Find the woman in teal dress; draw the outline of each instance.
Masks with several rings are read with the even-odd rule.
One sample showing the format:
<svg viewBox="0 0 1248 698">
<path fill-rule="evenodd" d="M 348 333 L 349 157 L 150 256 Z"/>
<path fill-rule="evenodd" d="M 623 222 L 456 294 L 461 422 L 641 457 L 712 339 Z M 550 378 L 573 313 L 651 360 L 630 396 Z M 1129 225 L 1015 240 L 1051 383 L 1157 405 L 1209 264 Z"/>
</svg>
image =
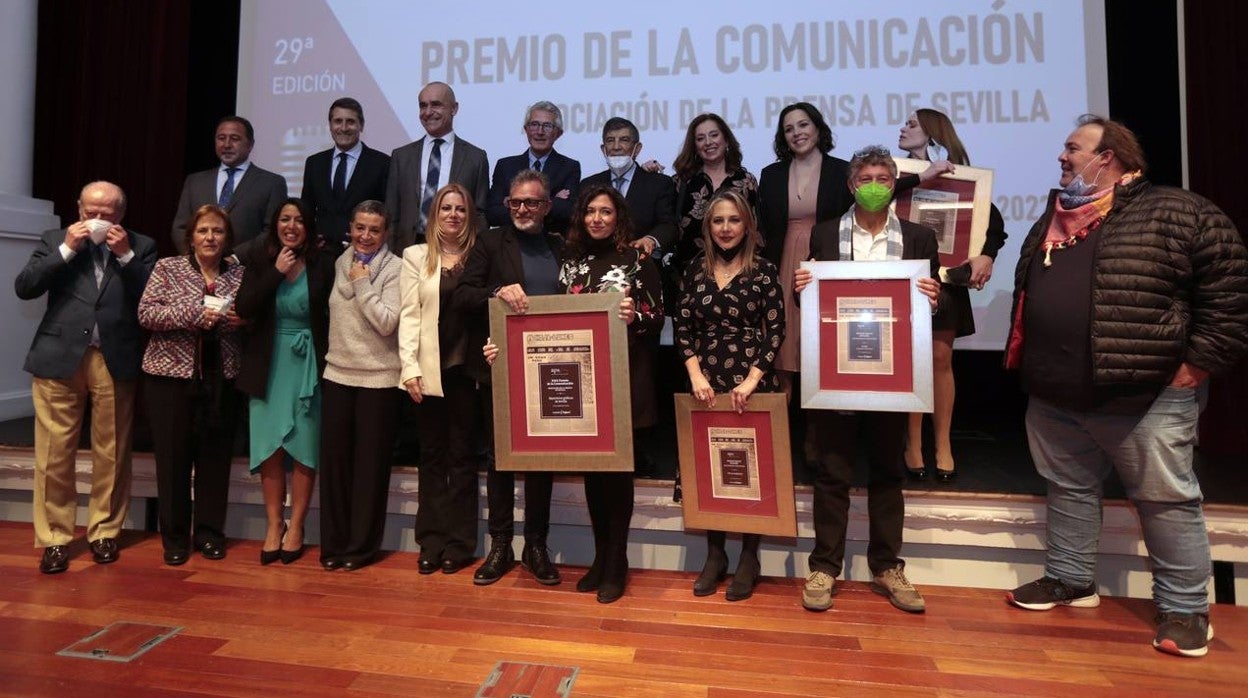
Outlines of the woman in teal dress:
<svg viewBox="0 0 1248 698">
<path fill-rule="evenodd" d="M 267 523 L 266 535 L 259 558 L 264 566 L 280 559 L 285 565 L 296 561 L 303 553 L 304 524 L 313 489 L 319 453 L 320 411 L 321 393 L 319 379 L 324 369 L 328 340 L 328 301 L 333 281 L 333 258 L 319 253 L 312 213 L 300 199 L 290 198 L 276 211 L 266 237 L 253 242 L 243 254 L 244 276 L 237 298 L 237 314 L 252 325 L 236 386 L 250 397 L 250 470 L 260 472 Z M 291 509 L 288 527 L 283 519 L 287 475 L 290 471 Z"/>
</svg>

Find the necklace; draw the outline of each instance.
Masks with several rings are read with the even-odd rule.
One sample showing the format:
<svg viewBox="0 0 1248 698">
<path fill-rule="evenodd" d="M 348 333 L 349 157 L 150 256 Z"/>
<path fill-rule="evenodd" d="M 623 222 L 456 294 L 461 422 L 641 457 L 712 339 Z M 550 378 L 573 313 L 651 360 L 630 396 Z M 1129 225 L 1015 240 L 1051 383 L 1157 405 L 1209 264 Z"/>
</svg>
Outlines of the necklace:
<svg viewBox="0 0 1248 698">
<path fill-rule="evenodd" d="M 790 170 L 793 189 L 798 200 L 803 200 L 813 182 L 819 178 L 821 162 L 816 159 L 805 161 L 794 159 Z"/>
</svg>

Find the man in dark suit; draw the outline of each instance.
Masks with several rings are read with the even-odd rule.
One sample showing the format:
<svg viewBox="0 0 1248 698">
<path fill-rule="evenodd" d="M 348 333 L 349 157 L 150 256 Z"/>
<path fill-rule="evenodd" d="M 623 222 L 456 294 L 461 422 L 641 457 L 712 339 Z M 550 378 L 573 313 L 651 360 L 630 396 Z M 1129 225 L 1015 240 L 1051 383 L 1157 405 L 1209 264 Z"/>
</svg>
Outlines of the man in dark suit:
<svg viewBox="0 0 1248 698">
<path fill-rule="evenodd" d="M 107 182 L 94 182 L 83 188 L 78 203 L 80 219 L 67 228 L 45 231 L 14 284 L 18 298 L 29 300 L 48 294 L 47 308 L 24 364 L 33 377 L 32 396 L 36 414 L 35 435 L 36 464 L 33 511 L 36 546 L 44 548 L 39 569 L 48 575 L 68 569 L 68 545 L 74 538 L 77 500 L 75 466 L 79 436 L 88 399 L 92 405 L 91 436 L 93 461 L 87 535 L 95 562 L 110 563 L 118 558 L 117 538 L 125 520 L 129 504 L 131 429 L 135 391 L 144 347 L 137 317 L 137 305 L 157 258 L 154 240 L 121 227 L 127 202 L 121 188 Z"/>
<path fill-rule="evenodd" d="M 438 189 L 452 182 L 463 184 L 474 197 L 479 230 L 486 227 L 485 213 L 488 192 L 489 170 L 486 152 L 453 133 L 453 121 L 459 106 L 449 85 L 441 82 L 431 82 L 419 92 L 419 118 L 426 131 L 426 136 L 392 151 L 385 201 L 391 219 L 392 249 L 399 256 L 407 246 L 424 241 L 429 206 Z"/>
<path fill-rule="evenodd" d="M 609 168 L 583 180 L 582 185 L 593 184 L 611 185 L 623 193 L 635 225 L 635 240 L 633 246 L 652 256 L 656 248 L 672 246 L 678 237 L 675 209 L 675 185 L 670 177 L 650 171 L 638 165 L 636 158 L 642 150 L 638 128 L 629 120 L 619 117 L 611 117 L 604 125 L 601 149 Z"/>
<path fill-rule="evenodd" d="M 229 213 L 236 246 L 260 237 L 267 231 L 271 218 L 288 193 L 284 178 L 248 162 L 254 143 L 254 128 L 248 120 L 239 116 L 225 116 L 218 122 L 215 134 L 215 150 L 221 164 L 217 167 L 190 174 L 185 180 L 171 232 L 171 238 L 180 253 L 185 254 L 185 227 L 195 211 L 204 204 L 217 204 Z"/>
<path fill-rule="evenodd" d="M 488 299 L 498 297 L 518 312 L 526 311 L 529 296 L 559 294 L 558 274 L 563 245 L 562 237 L 546 231 L 543 223 L 550 207 L 548 180 L 543 173 L 526 169 L 514 176 L 506 202 L 511 213 L 508 224 L 483 233 L 473 248 L 451 302 L 451 309 L 464 314 L 470 348 L 484 346 L 488 332 Z M 514 473 L 497 471 L 491 462 L 487 476 L 488 527 L 492 548 L 474 575 L 474 585 L 489 585 L 499 580 L 515 563 L 512 545 L 514 522 Z M 559 584 L 560 573 L 550 560 L 547 545 L 553 477 L 550 472 L 526 472 L 523 563 L 541 584 Z M 466 372 L 482 386 L 487 438 L 492 438 L 491 372 L 479 351 L 469 352 Z"/>
<path fill-rule="evenodd" d="M 504 226 L 510 221 L 509 212 L 504 202 L 509 193 L 512 179 L 520 170 L 531 169 L 543 172 L 551 183 L 551 209 L 545 220 L 545 230 L 566 235 L 581 180 L 581 170 L 579 162 L 554 151 L 554 145 L 563 132 L 562 114 L 558 106 L 548 101 L 539 101 L 527 108 L 522 128 L 528 140 L 529 150 L 519 155 L 502 158 L 496 163 L 488 198 L 487 219 L 491 226 Z"/>
<path fill-rule="evenodd" d="M 807 415 L 815 436 L 820 466 L 815 478 L 813 502 L 815 545 L 809 559 L 810 573 L 803 591 L 803 604 L 808 610 L 822 611 L 831 607 L 836 577 L 842 572 L 849 508 L 849 494 L 859 436 L 863 439 L 870 469 L 868 492 L 869 538 L 867 560 L 873 576 L 872 589 L 885 596 L 900 610 L 917 613 L 925 610 L 924 598 L 907 580 L 899 553 L 902 544 L 905 504 L 902 489 L 905 477 L 902 460 L 908 414 L 893 412 L 812 410 Z M 818 261 L 844 261 L 918 259 L 930 262 L 930 276 L 919 280 L 917 286 L 935 310 L 939 284 L 935 279 L 939 265 L 935 235 L 931 229 L 899 219 L 888 207 L 894 192 L 897 168 L 888 150 L 882 146 L 869 146 L 855 154 L 849 165 L 849 187 L 857 203 L 841 217 L 821 222 L 812 229 L 809 258 Z M 794 280 L 794 297 L 811 282 L 811 271 L 798 268 Z"/>
<path fill-rule="evenodd" d="M 335 100 L 331 105 L 328 117 L 334 147 L 308 157 L 305 162 L 301 197 L 316 215 L 316 229 L 335 251 L 340 251 L 348 243 L 348 230 L 351 214 L 355 206 L 365 200 L 384 200 L 391 157 L 366 145 L 359 139 L 365 123 L 362 107 L 354 98 L 345 97 Z"/>
</svg>

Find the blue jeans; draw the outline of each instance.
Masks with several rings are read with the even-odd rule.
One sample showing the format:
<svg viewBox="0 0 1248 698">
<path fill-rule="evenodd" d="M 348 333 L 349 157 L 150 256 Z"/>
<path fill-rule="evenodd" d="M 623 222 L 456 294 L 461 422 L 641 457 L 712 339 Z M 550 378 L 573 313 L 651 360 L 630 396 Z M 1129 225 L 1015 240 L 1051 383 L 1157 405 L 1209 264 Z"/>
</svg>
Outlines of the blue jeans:
<svg viewBox="0 0 1248 698">
<path fill-rule="evenodd" d="M 1078 588 L 1093 583 L 1102 519 L 1102 484 L 1112 466 L 1118 473 L 1138 513 L 1153 572 L 1153 598 L 1162 612 L 1208 613 L 1207 583 L 1211 573 L 1211 556 L 1202 508 L 1202 494 L 1193 469 L 1193 453 L 1200 409 L 1196 390 L 1166 387 L 1143 414 L 1121 415 L 1068 410 L 1032 397 L 1025 417 L 1030 450 L 1038 472 L 1048 481 L 1047 512 L 1048 549 L 1045 574 Z"/>
</svg>

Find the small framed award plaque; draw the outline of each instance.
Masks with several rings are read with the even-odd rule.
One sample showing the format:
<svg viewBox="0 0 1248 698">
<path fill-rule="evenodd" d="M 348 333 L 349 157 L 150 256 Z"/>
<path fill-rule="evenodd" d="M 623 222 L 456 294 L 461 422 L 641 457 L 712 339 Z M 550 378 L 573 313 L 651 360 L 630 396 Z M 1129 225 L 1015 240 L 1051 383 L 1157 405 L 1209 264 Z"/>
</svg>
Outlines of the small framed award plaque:
<svg viewBox="0 0 1248 698">
<path fill-rule="evenodd" d="M 984 245 L 989 222 L 994 174 L 993 170 L 961 165 L 956 165 L 954 173 L 946 173 L 906 191 L 898 191 L 893 204 L 898 217 L 923 225 L 936 231 L 941 269 L 940 275 L 942 282 L 957 283 L 956 275 L 952 280 L 947 272 L 969 258 L 980 254 Z M 932 164 L 928 161 L 908 158 L 894 158 L 900 174 L 919 174 Z"/>
<path fill-rule="evenodd" d="M 492 372 L 496 468 L 505 471 L 584 471 L 625 472 L 634 469 L 630 400 L 627 327 L 617 314 L 623 293 L 531 296 L 526 314 L 515 314 L 506 303 L 494 298 L 489 301 L 491 338 L 500 347 Z"/>
<path fill-rule="evenodd" d="M 795 537 L 797 533 L 786 400 L 783 393 L 756 393 L 750 396 L 744 413 L 738 413 L 732 408 L 730 395 L 716 395 L 714 406 L 709 406 L 687 394 L 675 394 L 675 406 L 685 527 Z"/>
<path fill-rule="evenodd" d="M 801 403 L 803 408 L 905 412 L 929 412 L 933 410 L 931 316 L 929 300 L 917 289 L 917 280 L 931 275 L 929 260 L 900 260 L 896 261 L 851 261 L 803 262 L 801 266 L 812 271 L 813 281 L 801 292 L 802 370 Z"/>
</svg>

